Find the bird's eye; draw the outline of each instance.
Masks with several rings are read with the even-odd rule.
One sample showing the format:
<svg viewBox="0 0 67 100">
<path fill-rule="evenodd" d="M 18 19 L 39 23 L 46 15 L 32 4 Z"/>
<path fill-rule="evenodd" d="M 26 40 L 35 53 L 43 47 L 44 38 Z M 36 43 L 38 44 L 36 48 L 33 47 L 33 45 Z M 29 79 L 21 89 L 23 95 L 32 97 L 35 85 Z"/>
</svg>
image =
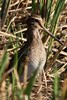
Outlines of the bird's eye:
<svg viewBox="0 0 67 100">
<path fill-rule="evenodd" d="M 35 19 L 35 22 L 39 24 L 41 27 L 41 23 L 43 22 L 39 21 L 41 20 Z"/>
</svg>

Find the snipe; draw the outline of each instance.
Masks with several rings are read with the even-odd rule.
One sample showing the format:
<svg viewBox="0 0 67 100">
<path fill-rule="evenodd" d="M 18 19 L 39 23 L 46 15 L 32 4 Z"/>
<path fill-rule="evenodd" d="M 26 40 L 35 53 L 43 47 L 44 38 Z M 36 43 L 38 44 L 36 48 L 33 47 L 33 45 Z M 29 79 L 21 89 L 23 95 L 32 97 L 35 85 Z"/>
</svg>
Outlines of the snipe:
<svg viewBox="0 0 67 100">
<path fill-rule="evenodd" d="M 21 69 L 23 69 L 24 59 L 25 61 L 26 57 L 30 58 L 28 60 L 28 70 L 27 79 L 29 79 L 34 71 L 38 68 L 36 67 L 39 67 L 39 72 L 42 72 L 44 66 L 46 61 L 46 54 L 43 43 L 42 42 L 42 37 L 40 33 L 40 29 L 41 31 L 42 27 L 40 27 L 44 25 L 43 22 L 42 18 L 38 15 L 33 15 L 29 17 L 27 21 L 27 34 L 26 32 L 27 37 L 27 41 L 23 47 L 21 47 L 21 48 L 18 52 L 18 70 L 19 70 L 21 66 Z M 15 55 L 11 58 L 8 69 L 12 67 L 14 63 L 14 61 Z M 24 72 L 19 76 L 21 83 L 23 81 L 24 73 Z"/>
</svg>

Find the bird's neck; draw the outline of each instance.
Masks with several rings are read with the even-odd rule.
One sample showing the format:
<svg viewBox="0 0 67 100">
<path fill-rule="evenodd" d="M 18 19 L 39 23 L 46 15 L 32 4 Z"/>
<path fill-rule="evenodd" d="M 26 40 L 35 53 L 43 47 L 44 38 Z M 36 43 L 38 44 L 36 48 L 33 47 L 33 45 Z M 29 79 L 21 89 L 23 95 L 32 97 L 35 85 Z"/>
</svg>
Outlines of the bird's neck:
<svg viewBox="0 0 67 100">
<path fill-rule="evenodd" d="M 33 42 L 31 41 L 41 40 L 41 36 L 40 36 L 38 28 L 30 27 L 29 27 L 27 31 L 27 41 Z"/>
</svg>

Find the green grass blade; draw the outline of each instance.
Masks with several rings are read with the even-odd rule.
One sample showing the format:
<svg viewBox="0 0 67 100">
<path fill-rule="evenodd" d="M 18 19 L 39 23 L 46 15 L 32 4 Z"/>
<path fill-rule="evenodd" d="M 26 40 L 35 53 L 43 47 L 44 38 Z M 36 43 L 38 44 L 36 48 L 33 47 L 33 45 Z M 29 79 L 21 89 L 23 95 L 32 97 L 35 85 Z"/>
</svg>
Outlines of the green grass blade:
<svg viewBox="0 0 67 100">
<path fill-rule="evenodd" d="M 2 76 L 4 72 L 8 59 L 8 55 L 6 51 L 5 52 L 3 58 L 0 64 L 0 81 L 2 78 Z"/>
<path fill-rule="evenodd" d="M 53 95 L 52 100 L 59 100 L 59 91 L 60 93 L 59 86 L 59 78 L 57 72 L 57 68 L 56 68 L 54 73 L 55 73 L 54 77 L 55 76 L 54 80 L 53 91 Z"/>
<path fill-rule="evenodd" d="M 5 7 L 6 5 L 6 0 L 3 0 L 1 9 L 1 13 L 0 18 L 3 19 Z"/>
<path fill-rule="evenodd" d="M 6 16 L 9 8 L 10 2 L 12 0 L 3 0 L 1 12 L 1 27 L 5 26 L 4 25 Z"/>
<path fill-rule="evenodd" d="M 48 23 L 50 18 L 49 19 L 51 10 L 53 0 L 47 0 L 47 9 L 46 13 L 47 11 L 46 16 L 46 23 Z"/>
<path fill-rule="evenodd" d="M 32 0 L 32 13 L 35 13 L 36 9 L 36 5 L 35 0 Z"/>
<path fill-rule="evenodd" d="M 65 0 L 57 0 L 57 1 L 56 5 L 55 10 L 52 21 L 51 20 L 51 24 L 50 31 L 55 34 L 56 27 L 59 17 L 60 14 L 64 5 Z M 48 51 L 51 51 L 53 40 L 51 37 L 49 44 L 49 47 Z"/>
<path fill-rule="evenodd" d="M 56 5 L 55 10 L 52 21 L 51 22 L 51 26 L 50 30 L 53 34 L 54 33 L 58 19 L 64 5 L 65 0 L 57 0 L 57 4 Z"/>
</svg>

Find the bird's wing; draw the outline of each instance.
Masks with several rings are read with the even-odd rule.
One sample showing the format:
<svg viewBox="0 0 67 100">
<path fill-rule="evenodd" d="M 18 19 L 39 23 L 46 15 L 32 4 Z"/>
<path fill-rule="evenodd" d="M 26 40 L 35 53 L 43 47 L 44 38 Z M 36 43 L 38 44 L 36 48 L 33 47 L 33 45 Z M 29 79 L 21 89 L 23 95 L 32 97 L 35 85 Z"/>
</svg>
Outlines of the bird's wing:
<svg viewBox="0 0 67 100">
<path fill-rule="evenodd" d="M 23 63 L 25 59 L 26 55 L 27 57 L 27 52 L 30 46 L 31 45 L 26 42 L 24 46 L 22 46 L 20 50 L 15 53 L 12 57 L 6 70 L 7 71 L 13 67 L 14 67 L 17 62 L 18 64 L 18 70 L 19 68 L 21 65 L 21 63 Z M 16 59 L 17 56 L 17 61 Z"/>
</svg>

